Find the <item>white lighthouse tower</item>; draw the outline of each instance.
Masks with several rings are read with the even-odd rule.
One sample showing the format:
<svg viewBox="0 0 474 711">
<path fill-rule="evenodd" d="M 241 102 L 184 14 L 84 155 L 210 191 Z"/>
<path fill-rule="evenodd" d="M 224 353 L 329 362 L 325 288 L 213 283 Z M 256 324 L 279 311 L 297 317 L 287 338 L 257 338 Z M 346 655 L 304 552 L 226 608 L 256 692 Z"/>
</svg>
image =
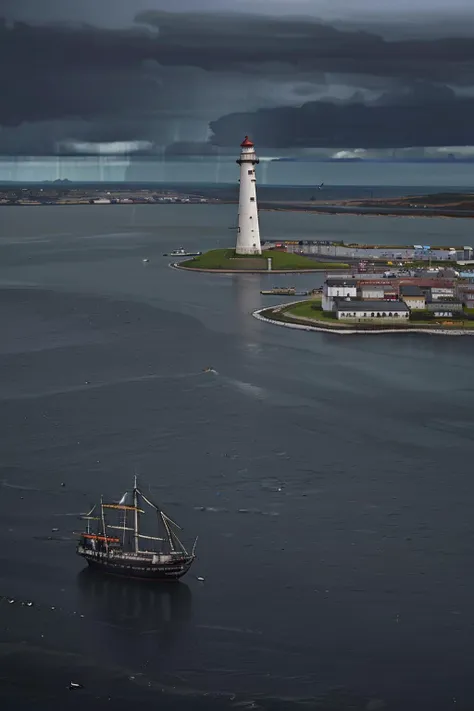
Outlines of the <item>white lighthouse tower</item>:
<svg viewBox="0 0 474 711">
<path fill-rule="evenodd" d="M 240 159 L 236 161 L 240 166 L 240 183 L 237 239 L 236 246 L 236 254 L 245 255 L 261 255 L 261 247 L 257 205 L 256 188 L 255 165 L 259 163 L 252 140 L 251 142 L 247 135 L 241 145 Z"/>
</svg>

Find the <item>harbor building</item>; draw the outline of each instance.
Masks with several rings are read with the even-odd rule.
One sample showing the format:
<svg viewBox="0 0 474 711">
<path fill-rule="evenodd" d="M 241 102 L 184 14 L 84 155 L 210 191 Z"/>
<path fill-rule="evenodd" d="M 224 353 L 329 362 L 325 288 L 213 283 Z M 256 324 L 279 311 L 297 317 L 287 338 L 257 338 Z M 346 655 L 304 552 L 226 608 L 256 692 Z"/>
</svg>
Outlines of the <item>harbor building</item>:
<svg viewBox="0 0 474 711">
<path fill-rule="evenodd" d="M 240 167 L 240 180 L 237 237 L 235 250 L 237 255 L 260 255 L 262 251 L 260 237 L 256 190 L 256 181 L 255 166 L 259 163 L 253 143 L 247 135 L 241 145 L 240 157 L 237 161 Z"/>
<path fill-rule="evenodd" d="M 322 309 L 325 311 L 333 311 L 334 309 L 336 298 L 346 298 L 353 299 L 357 298 L 357 280 L 353 279 L 328 278 L 323 286 L 322 303 Z"/>
<path fill-rule="evenodd" d="M 367 283 L 359 282 L 359 288 L 360 298 L 363 300 L 398 300 L 398 289 L 385 281 L 385 283 L 381 282 L 371 282 Z"/>
<path fill-rule="evenodd" d="M 428 264 L 432 261 L 455 262 L 468 265 L 473 263 L 474 255 L 474 249 L 470 246 L 459 246 L 455 247 L 419 245 L 405 245 L 397 247 L 388 247 L 383 245 L 353 244 L 346 244 L 341 241 L 319 240 L 278 240 L 272 239 L 265 242 L 264 248 L 269 249 L 275 246 L 285 247 L 287 251 L 316 256 L 326 259 L 357 260 L 379 260 L 383 261 L 390 260 L 394 262 L 405 261 L 411 261 L 424 262 Z"/>
<path fill-rule="evenodd" d="M 412 310 L 424 310 L 426 305 L 426 295 L 418 285 L 400 285 L 400 295 L 403 302 Z"/>
<path fill-rule="evenodd" d="M 431 294 L 431 298 L 433 301 L 438 300 L 443 301 L 447 299 L 452 299 L 454 296 L 454 287 L 447 287 L 445 286 L 441 287 L 437 287 L 433 286 L 430 290 Z"/>
<path fill-rule="evenodd" d="M 460 316 L 463 312 L 463 304 L 459 301 L 455 299 L 450 301 L 436 300 L 427 302 L 426 307 L 427 311 L 433 314 L 434 317 L 449 317 Z"/>
<path fill-rule="evenodd" d="M 396 320 L 403 319 L 408 320 L 409 316 L 409 308 L 403 301 L 396 301 L 393 302 L 380 300 L 368 301 L 357 301 L 337 300 L 335 307 L 336 315 L 339 320 L 347 319 L 356 320 L 360 319 L 387 320 Z"/>
<path fill-rule="evenodd" d="M 369 278 L 364 274 L 328 276 L 322 288 L 322 299 L 321 306 L 324 312 L 332 312 L 337 319 L 355 320 L 404 319 L 428 320 L 436 318 L 459 318 L 463 315 L 464 307 L 474 308 L 474 284 L 464 283 L 455 284 L 454 280 L 438 276 L 430 278 L 418 277 L 386 278 Z"/>
<path fill-rule="evenodd" d="M 469 283 L 461 283 L 457 285 L 456 292 L 456 296 L 463 304 L 466 308 L 470 309 L 474 309 L 474 285 Z"/>
</svg>

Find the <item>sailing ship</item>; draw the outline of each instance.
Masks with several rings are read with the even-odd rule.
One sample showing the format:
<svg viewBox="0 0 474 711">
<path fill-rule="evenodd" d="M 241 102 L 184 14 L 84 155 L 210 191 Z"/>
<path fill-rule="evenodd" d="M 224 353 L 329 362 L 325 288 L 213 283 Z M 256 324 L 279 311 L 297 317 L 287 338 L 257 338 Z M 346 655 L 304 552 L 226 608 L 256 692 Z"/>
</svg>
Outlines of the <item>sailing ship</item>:
<svg viewBox="0 0 474 711">
<path fill-rule="evenodd" d="M 103 499 L 81 518 L 87 522 L 85 531 L 81 532 L 76 552 L 87 561 L 90 567 L 98 569 L 105 573 L 126 577 L 162 581 L 177 580 L 187 573 L 194 560 L 197 537 L 189 553 L 176 533 L 181 528 L 155 504 L 140 491 L 135 476 L 133 490 L 125 493 L 118 503 L 104 503 Z M 145 535 L 142 531 L 142 518 L 148 512 L 141 506 L 145 506 L 153 511 L 160 536 Z M 114 523 L 108 522 L 115 516 Z"/>
</svg>

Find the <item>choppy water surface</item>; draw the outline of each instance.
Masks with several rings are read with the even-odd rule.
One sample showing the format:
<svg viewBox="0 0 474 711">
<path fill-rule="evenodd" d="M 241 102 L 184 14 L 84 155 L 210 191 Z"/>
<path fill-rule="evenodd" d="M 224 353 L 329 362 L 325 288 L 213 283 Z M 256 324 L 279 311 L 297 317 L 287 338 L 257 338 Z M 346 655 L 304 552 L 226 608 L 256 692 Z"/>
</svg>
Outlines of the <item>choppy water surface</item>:
<svg viewBox="0 0 474 711">
<path fill-rule="evenodd" d="M 472 673 L 473 596 L 473 426 L 473 339 L 396 336 L 347 338 L 290 331 L 257 322 L 249 313 L 267 302 L 259 289 L 288 281 L 288 277 L 195 275 L 172 271 L 162 253 L 174 247 L 207 248 L 232 241 L 233 207 L 186 206 L 96 207 L 2 209 L 0 227 L 0 423 L 2 438 L 0 497 L 2 541 L 0 581 L 2 635 L 0 685 L 1 709 L 41 709 L 129 707 L 177 709 L 250 708 L 279 709 L 471 709 L 474 704 Z M 156 588 L 89 576 L 74 553 L 75 516 L 104 494 L 120 495 L 136 470 L 190 538 L 199 533 L 199 560 L 181 585 Z M 468 221 L 264 213 L 261 225 L 267 236 L 322 234 L 392 244 L 397 235 L 412 243 L 470 244 Z M 320 275 L 290 276 L 298 288 L 319 285 Z M 69 681 L 82 682 L 84 690 L 69 692 Z"/>
</svg>

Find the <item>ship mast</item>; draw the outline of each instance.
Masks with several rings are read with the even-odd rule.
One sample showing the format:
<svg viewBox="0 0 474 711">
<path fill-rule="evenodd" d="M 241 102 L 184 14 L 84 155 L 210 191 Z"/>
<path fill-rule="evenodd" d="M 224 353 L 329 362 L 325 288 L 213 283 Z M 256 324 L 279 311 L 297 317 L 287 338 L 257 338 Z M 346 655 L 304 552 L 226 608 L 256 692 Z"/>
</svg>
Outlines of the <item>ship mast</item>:
<svg viewBox="0 0 474 711">
<path fill-rule="evenodd" d="M 134 513 L 134 533 L 135 553 L 139 553 L 139 542 L 138 519 L 138 496 L 137 481 L 137 477 L 135 474 L 134 481 L 133 497 Z"/>
<path fill-rule="evenodd" d="M 102 496 L 101 498 L 101 513 L 102 527 L 105 544 L 106 550 L 108 554 L 108 540 L 106 526 L 104 513 L 103 498 Z"/>
</svg>

